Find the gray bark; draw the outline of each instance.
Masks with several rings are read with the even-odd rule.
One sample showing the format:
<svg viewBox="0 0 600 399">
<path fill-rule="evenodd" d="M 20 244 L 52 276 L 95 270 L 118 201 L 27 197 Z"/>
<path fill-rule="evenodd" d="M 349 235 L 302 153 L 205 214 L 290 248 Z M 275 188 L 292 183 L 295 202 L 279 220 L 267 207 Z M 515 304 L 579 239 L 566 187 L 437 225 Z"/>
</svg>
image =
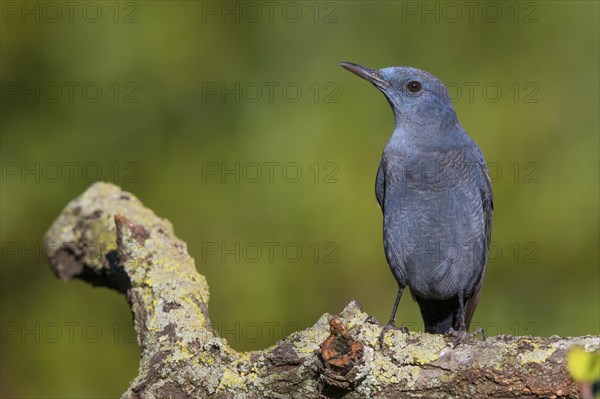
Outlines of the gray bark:
<svg viewBox="0 0 600 399">
<path fill-rule="evenodd" d="M 470 339 L 454 348 L 452 337 L 417 333 L 387 332 L 382 346 L 378 340 L 381 327 L 364 321 L 369 316 L 352 300 L 339 315 L 324 315 L 310 328 L 294 333 L 267 349 L 243 353 L 235 351 L 211 329 L 208 314 L 209 291 L 206 278 L 198 273 L 184 243 L 175 236 L 170 222 L 158 217 L 134 196 L 111 184 L 96 183 L 82 195 L 70 202 L 46 234 L 45 240 L 52 271 L 63 280 L 82 279 L 93 285 L 106 286 L 125 294 L 131 308 L 141 354 L 139 373 L 122 397 L 127 398 L 333 398 L 471 398 L 578 398 L 579 394 L 565 367 L 565 352 L 573 345 L 583 346 L 587 351 L 599 351 L 599 336 L 568 337 L 496 336 L 485 339 Z"/>
</svg>

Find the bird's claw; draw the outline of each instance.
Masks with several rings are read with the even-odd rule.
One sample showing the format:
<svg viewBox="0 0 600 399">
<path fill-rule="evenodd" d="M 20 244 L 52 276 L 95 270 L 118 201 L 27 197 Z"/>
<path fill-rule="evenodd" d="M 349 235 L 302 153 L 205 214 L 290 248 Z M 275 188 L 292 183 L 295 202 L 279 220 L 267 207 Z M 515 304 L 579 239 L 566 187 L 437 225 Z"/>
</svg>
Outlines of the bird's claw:
<svg viewBox="0 0 600 399">
<path fill-rule="evenodd" d="M 479 334 L 481 334 L 484 341 L 487 337 L 484 330 L 481 327 L 470 333 L 465 328 L 461 328 L 457 331 L 452 328 L 448 331 L 448 335 L 456 337 L 453 343 L 453 348 L 455 348 L 464 342 L 468 339 L 475 338 Z"/>
<path fill-rule="evenodd" d="M 483 340 L 485 340 L 487 339 L 487 335 L 482 327 L 479 327 L 471 333 L 471 336 L 474 337 L 478 335 L 479 334 L 481 334 Z"/>
<path fill-rule="evenodd" d="M 453 347 L 455 348 L 461 344 L 469 338 L 469 334 L 466 329 L 461 329 L 457 330 L 459 331 L 454 331 L 454 333 L 455 339 L 453 343 Z"/>
<path fill-rule="evenodd" d="M 370 316 L 364 321 L 367 323 L 373 324 L 379 326 L 381 326 L 381 324 L 374 316 Z"/>
<path fill-rule="evenodd" d="M 406 334 L 409 334 L 409 330 L 404 326 L 399 327 L 396 327 L 394 320 L 391 320 L 383 327 L 379 337 L 380 345 L 383 346 L 385 333 L 390 330 L 399 330 Z"/>
</svg>

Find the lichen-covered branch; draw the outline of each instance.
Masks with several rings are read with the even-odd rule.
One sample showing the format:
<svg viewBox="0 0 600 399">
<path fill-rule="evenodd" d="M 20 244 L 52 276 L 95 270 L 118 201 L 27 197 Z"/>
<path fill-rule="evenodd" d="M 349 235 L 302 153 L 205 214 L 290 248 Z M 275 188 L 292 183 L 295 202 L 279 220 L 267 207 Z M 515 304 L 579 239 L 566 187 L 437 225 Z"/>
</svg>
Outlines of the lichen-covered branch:
<svg viewBox="0 0 600 399">
<path fill-rule="evenodd" d="M 560 338 L 497 336 L 481 340 L 469 339 L 454 349 L 452 339 L 445 336 L 395 331 L 387 333 L 382 346 L 378 339 L 381 328 L 365 321 L 368 317 L 356 302 L 350 302 L 339 316 L 323 315 L 314 326 L 286 337 L 274 346 L 261 351 L 241 353 L 234 350 L 211 329 L 207 311 L 209 295 L 206 279 L 197 272 L 184 242 L 175 237 L 171 223 L 158 217 L 134 196 L 111 184 L 97 183 L 68 205 L 46 234 L 45 241 L 53 272 L 65 281 L 76 278 L 117 290 L 125 294 L 130 304 L 141 351 L 139 373 L 122 398 L 312 398 L 335 397 L 356 398 L 461 398 L 472 397 L 491 398 L 578 398 L 579 394 L 564 365 L 565 353 L 570 346 L 579 345 L 590 351 L 599 351 L 600 339 L 596 336 Z"/>
</svg>

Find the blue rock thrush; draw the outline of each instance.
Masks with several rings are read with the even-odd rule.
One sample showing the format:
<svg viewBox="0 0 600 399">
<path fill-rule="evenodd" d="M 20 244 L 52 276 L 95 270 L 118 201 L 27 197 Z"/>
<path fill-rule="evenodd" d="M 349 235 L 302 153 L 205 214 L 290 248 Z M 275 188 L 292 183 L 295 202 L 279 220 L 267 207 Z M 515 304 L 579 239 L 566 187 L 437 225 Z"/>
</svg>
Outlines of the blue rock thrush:
<svg viewBox="0 0 600 399">
<path fill-rule="evenodd" d="M 383 232 L 385 255 L 399 288 L 389 322 L 382 331 L 381 336 L 394 325 L 395 315 L 404 288 L 408 286 L 414 299 L 419 306 L 427 333 L 457 334 L 460 342 L 464 339 L 479 299 L 485 272 L 491 235 L 493 202 L 490 178 L 481 150 L 463 129 L 457 118 L 446 87 L 435 77 L 424 71 L 409 67 L 392 67 L 376 70 L 346 62 L 339 65 L 371 83 L 384 94 L 391 106 L 395 117 L 395 129 L 383 152 L 376 178 L 376 197 L 383 214 Z"/>
</svg>

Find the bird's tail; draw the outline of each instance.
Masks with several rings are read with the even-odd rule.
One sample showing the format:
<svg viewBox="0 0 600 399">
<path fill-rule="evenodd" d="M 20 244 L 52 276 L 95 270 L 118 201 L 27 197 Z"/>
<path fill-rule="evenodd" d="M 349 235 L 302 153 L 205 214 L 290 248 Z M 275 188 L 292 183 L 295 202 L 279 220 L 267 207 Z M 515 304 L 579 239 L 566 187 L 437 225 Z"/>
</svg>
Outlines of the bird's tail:
<svg viewBox="0 0 600 399">
<path fill-rule="evenodd" d="M 452 328 L 458 331 L 457 312 L 459 305 L 457 297 L 451 299 L 445 300 L 425 299 L 415 296 L 415 299 L 419 306 L 425 327 L 425 332 L 436 334 L 445 334 Z"/>
</svg>

